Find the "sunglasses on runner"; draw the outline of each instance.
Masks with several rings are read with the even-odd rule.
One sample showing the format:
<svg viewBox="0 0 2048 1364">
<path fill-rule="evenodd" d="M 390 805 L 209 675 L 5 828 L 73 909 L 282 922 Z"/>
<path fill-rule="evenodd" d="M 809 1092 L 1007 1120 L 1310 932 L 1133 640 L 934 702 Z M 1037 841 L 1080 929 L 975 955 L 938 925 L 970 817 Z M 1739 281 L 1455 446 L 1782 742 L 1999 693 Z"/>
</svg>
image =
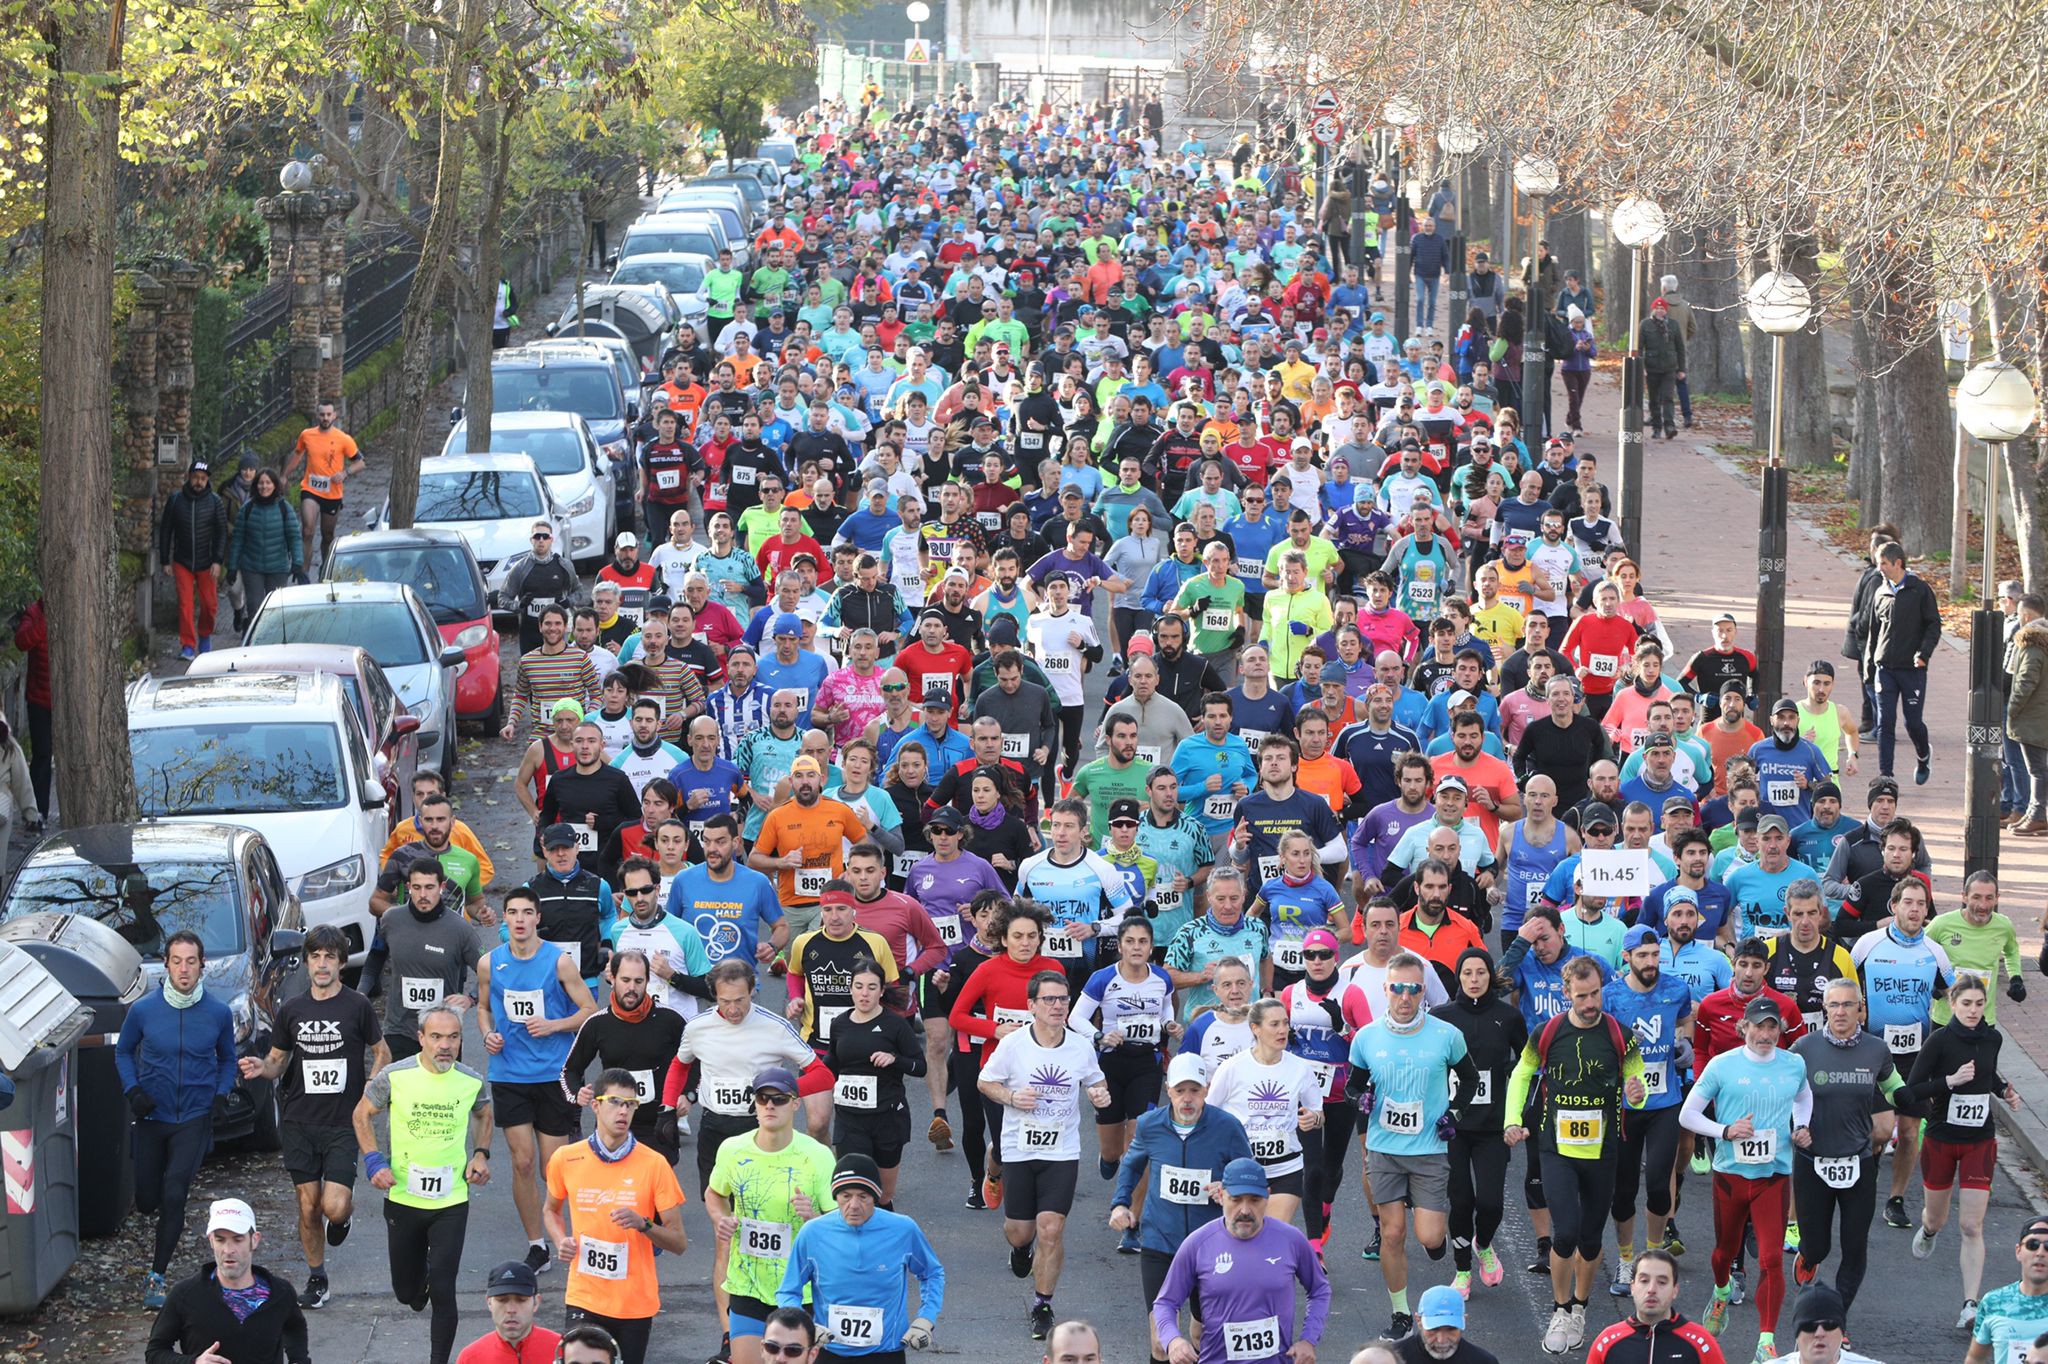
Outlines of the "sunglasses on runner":
<svg viewBox="0 0 2048 1364">
<path fill-rule="evenodd" d="M 793 1359 L 802 1357 L 810 1347 L 800 1342 L 774 1342 L 763 1340 L 762 1347 L 765 1354 Z"/>
<path fill-rule="evenodd" d="M 756 1091 L 753 1097 L 754 1102 L 772 1107 L 778 1107 L 794 1102 L 794 1096 L 772 1091 Z"/>
<path fill-rule="evenodd" d="M 2033 1254 L 2048 1250 L 2048 1239 L 2038 1238 L 2027 1238 L 2020 1243 L 2020 1248 Z"/>
<path fill-rule="evenodd" d="M 1334 951 L 1326 949 L 1305 949 L 1302 953 L 1303 960 L 1333 960 L 1337 955 Z"/>
<path fill-rule="evenodd" d="M 626 887 L 624 893 L 629 896 L 635 898 L 656 894 L 658 886 Z"/>
<path fill-rule="evenodd" d="M 637 1109 L 641 1104 L 641 1100 L 636 1097 L 607 1095 L 600 1097 L 595 1101 L 599 1104 L 603 1104 L 625 1109 Z"/>
<path fill-rule="evenodd" d="M 1817 1332 L 1838 1332 L 1844 1329 L 1844 1323 L 1837 1319 L 1827 1319 L 1804 1323 L 1800 1329 Z"/>
<path fill-rule="evenodd" d="M 1421 982 L 1388 982 L 1386 988 L 1390 994 L 1405 996 L 1422 994 L 1424 987 Z"/>
<path fill-rule="evenodd" d="M 904 684 L 881 684 L 879 690 L 886 693 L 895 692 L 902 692 L 908 690 L 908 683 Z"/>
</svg>

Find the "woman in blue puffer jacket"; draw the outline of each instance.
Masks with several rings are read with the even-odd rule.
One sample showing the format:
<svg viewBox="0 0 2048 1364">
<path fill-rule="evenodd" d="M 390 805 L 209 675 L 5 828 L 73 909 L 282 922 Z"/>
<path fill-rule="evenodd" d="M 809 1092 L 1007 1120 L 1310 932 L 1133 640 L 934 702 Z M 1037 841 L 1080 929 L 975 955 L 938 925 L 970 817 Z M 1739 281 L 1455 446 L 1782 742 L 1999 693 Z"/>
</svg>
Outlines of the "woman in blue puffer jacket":
<svg viewBox="0 0 2048 1364">
<path fill-rule="evenodd" d="M 250 482 L 251 494 L 234 519 L 226 561 L 227 572 L 241 574 L 247 616 L 253 617 L 270 591 L 288 584 L 303 565 L 303 543 L 298 517 L 292 505 L 283 497 L 283 482 L 276 472 L 267 468 L 259 470 Z"/>
</svg>

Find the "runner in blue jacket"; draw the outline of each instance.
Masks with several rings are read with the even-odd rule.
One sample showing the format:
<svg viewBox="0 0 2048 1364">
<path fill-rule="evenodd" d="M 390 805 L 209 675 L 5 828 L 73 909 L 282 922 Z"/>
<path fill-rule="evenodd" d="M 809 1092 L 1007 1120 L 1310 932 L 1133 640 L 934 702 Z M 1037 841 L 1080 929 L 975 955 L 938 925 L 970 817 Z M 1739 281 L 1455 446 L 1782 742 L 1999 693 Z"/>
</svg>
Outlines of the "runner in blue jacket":
<svg viewBox="0 0 2048 1364">
<path fill-rule="evenodd" d="M 803 1308 L 806 1289 L 813 1295 L 810 1309 L 824 1341 L 819 1360 L 882 1356 L 928 1347 L 943 1305 L 945 1271 L 933 1247 L 913 1219 L 875 1206 L 881 1197 L 881 1172 L 871 1157 L 852 1152 L 838 1160 L 831 1185 L 837 1211 L 807 1220 L 796 1234 L 777 1297 L 780 1307 Z M 920 1298 L 915 1318 L 910 1315 L 905 1269 L 919 1280 Z"/>
</svg>

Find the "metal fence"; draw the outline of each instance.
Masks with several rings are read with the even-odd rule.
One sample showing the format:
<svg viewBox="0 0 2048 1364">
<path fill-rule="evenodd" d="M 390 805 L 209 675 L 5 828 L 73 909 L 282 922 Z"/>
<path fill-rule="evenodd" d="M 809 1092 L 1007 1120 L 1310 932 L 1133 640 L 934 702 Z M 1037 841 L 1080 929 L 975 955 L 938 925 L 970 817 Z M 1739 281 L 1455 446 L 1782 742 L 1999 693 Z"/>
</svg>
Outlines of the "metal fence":
<svg viewBox="0 0 2048 1364">
<path fill-rule="evenodd" d="M 223 346 L 224 386 L 220 432 L 213 455 L 225 456 L 282 420 L 289 410 L 291 395 L 291 350 L 289 332 L 290 284 L 280 281 L 248 299 L 227 335 Z"/>
<path fill-rule="evenodd" d="M 360 245 L 344 283 L 345 372 L 352 370 L 401 333 L 404 307 L 419 260 L 417 240 L 403 228 L 392 228 Z"/>
</svg>

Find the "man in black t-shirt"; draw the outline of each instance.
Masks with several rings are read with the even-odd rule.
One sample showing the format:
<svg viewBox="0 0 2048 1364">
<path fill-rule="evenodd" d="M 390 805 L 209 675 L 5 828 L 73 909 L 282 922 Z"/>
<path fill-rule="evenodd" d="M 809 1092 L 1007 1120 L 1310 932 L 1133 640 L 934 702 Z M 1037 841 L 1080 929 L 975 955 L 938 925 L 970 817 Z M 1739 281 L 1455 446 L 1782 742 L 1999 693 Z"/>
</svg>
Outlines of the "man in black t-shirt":
<svg viewBox="0 0 2048 1364">
<path fill-rule="evenodd" d="M 392 1061 L 371 1001 L 340 981 L 349 952 L 345 935 L 332 925 L 320 925 L 308 934 L 303 952 L 310 990 L 286 1001 L 277 1012 L 271 1049 L 264 1058 L 243 1057 L 238 1064 L 243 1079 L 268 1079 L 277 1083 L 283 1163 L 296 1189 L 300 1241 L 310 1271 L 301 1306 L 316 1309 L 326 1305 L 330 1291 L 324 1267 L 324 1247 L 341 1243 L 349 1235 L 358 1149 L 351 1118 L 369 1077 Z"/>
</svg>

